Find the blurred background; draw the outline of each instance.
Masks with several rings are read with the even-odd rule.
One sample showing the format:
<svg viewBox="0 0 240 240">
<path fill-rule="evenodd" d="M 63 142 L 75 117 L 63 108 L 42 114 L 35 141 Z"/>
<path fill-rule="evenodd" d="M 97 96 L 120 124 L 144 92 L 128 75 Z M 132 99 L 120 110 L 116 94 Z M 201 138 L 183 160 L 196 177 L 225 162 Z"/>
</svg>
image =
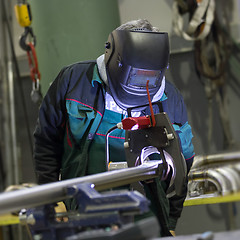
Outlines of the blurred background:
<svg viewBox="0 0 240 240">
<path fill-rule="evenodd" d="M 216 13 L 212 17 L 216 20 L 214 29 L 209 29 L 209 38 L 190 40 L 184 38 L 183 31 L 178 34 L 173 23 L 180 20 L 176 18 L 176 13 L 173 9 L 174 0 L 100 0 L 55 0 L 27 1 L 1 0 L 0 15 L 0 160 L 0 190 L 3 191 L 8 185 L 35 182 L 34 167 L 32 156 L 33 140 L 32 136 L 36 122 L 39 105 L 38 100 L 41 94 L 44 96 L 49 86 L 63 66 L 79 61 L 95 59 L 104 53 L 104 45 L 110 32 L 123 23 L 130 20 L 142 18 L 147 19 L 156 27 L 169 34 L 171 51 L 170 56 L 169 67 L 166 73 L 166 78 L 177 86 L 183 95 L 188 110 L 188 114 L 194 137 L 193 139 L 196 155 L 208 155 L 240 151 L 240 41 L 240 0 L 215 0 Z M 226 231 L 240 228 L 240 206 L 238 202 L 232 203 L 203 204 L 185 207 L 176 229 L 177 235 L 197 233 L 209 230 L 216 231 Z M 31 73 L 32 66 L 29 62 L 29 57 L 19 42 L 21 36 L 22 41 L 31 38 L 35 45 L 39 74 L 37 84 L 33 80 Z M 30 3 L 32 19 L 30 27 L 32 31 L 26 31 L 26 26 L 19 24 L 14 10 L 15 4 Z M 181 11 L 183 28 L 187 27 L 192 13 Z"/>
</svg>

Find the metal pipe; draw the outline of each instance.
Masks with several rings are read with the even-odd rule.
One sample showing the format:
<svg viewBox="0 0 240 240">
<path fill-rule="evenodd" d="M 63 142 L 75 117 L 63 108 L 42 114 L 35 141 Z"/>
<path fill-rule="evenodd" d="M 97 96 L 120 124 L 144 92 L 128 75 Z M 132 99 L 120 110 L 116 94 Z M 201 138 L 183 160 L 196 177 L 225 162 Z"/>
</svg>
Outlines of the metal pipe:
<svg viewBox="0 0 240 240">
<path fill-rule="evenodd" d="M 230 167 L 234 169 L 239 175 L 240 177 L 240 163 L 236 163 L 238 164 L 232 164 Z"/>
<path fill-rule="evenodd" d="M 161 175 L 163 170 L 162 164 L 159 164 L 159 161 L 149 161 L 139 166 L 126 169 L 105 172 L 78 178 L 71 179 L 38 186 L 32 188 L 8 192 L 0 194 L 0 214 L 7 213 L 20 210 L 24 208 L 29 208 L 45 204 L 50 203 L 61 201 L 65 199 L 73 197 L 66 194 L 66 187 L 73 186 L 82 183 L 88 182 L 94 184 L 96 190 L 102 190 L 120 186 L 142 180 L 144 180 L 162 176 Z"/>
<path fill-rule="evenodd" d="M 232 168 L 225 166 L 227 167 L 222 167 L 216 168 L 216 172 L 217 171 L 223 175 L 226 179 L 228 179 L 231 185 L 231 190 L 234 192 L 238 192 L 240 189 L 240 178 L 237 172 L 233 169 L 230 169 Z"/>
<path fill-rule="evenodd" d="M 228 163 L 233 162 L 240 161 L 240 151 L 236 151 L 234 152 L 230 152 L 217 154 L 207 155 L 203 155 L 195 156 L 193 164 L 191 169 L 196 169 L 196 168 L 204 166 L 208 164 L 219 163 L 227 162 Z"/>
<path fill-rule="evenodd" d="M 11 137 L 12 137 L 10 124 L 11 120 L 10 109 L 9 90 L 8 71 L 7 73 L 8 65 L 8 60 L 11 58 L 10 55 L 9 43 L 8 42 L 6 25 L 3 20 L 8 16 L 4 16 L 9 12 L 0 11 L 0 17 L 2 21 L 0 21 L 0 49 L 1 55 L 0 53 L 1 75 L 1 100 L 2 128 L 2 132 L 1 137 L 3 149 L 4 169 L 7 173 L 6 178 L 3 184 L 5 187 L 9 185 L 14 184 L 14 178 L 12 168 L 13 158 L 13 154 L 11 145 L 12 141 Z M 1 6 L 3 3 L 1 1 Z"/>
<path fill-rule="evenodd" d="M 198 171 L 194 171 L 190 172 L 188 177 L 189 181 L 189 191 L 192 191 L 193 193 L 194 189 L 191 189 L 191 182 L 202 182 L 209 181 L 213 183 L 216 186 L 218 193 L 224 195 L 229 193 L 231 188 L 230 182 L 220 173 L 212 169 L 208 169 L 210 170 Z"/>
<path fill-rule="evenodd" d="M 10 125 L 11 131 L 11 147 L 13 152 L 12 156 L 13 155 L 12 165 L 11 169 L 13 169 L 14 183 L 15 184 L 19 184 L 19 168 L 17 150 L 17 144 L 16 125 L 15 105 L 14 89 L 14 85 L 13 70 L 12 61 L 9 60 L 8 63 L 8 76 L 9 86 L 9 90 L 8 95 L 9 93 L 10 109 L 10 117 L 11 121 Z"/>
</svg>

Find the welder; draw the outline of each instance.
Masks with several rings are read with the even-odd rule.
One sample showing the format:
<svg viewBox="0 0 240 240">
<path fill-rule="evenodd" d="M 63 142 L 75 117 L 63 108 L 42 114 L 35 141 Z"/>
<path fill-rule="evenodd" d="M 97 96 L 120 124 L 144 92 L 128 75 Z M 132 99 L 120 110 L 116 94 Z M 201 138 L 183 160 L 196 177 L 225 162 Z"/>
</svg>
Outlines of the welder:
<svg viewBox="0 0 240 240">
<path fill-rule="evenodd" d="M 38 120 L 34 135 L 35 141 L 34 156 L 38 183 L 41 184 L 78 177 L 106 171 L 105 138 L 107 131 L 129 115 L 136 117 L 150 115 L 150 110 L 148 104 L 148 97 L 146 89 L 146 82 L 149 81 L 149 92 L 152 103 L 159 103 L 153 105 L 154 115 L 163 111 L 167 113 L 179 137 L 181 144 L 181 149 L 187 164 L 188 172 L 193 161 L 194 153 L 191 128 L 188 122 L 187 113 L 183 98 L 174 85 L 165 79 L 165 72 L 169 63 L 169 45 L 168 34 L 160 31 L 151 25 L 149 21 L 140 19 L 127 22 L 111 32 L 105 45 L 105 53 L 95 60 L 75 63 L 63 68 L 51 85 L 40 107 Z M 177 221 L 181 214 L 186 194 L 186 184 L 184 194 L 167 199 L 166 194 L 168 182 L 155 179 L 157 188 L 164 210 L 160 216 L 153 202 L 150 209 L 159 217 L 165 220 L 165 228 L 173 234 Z M 125 130 L 118 129 L 109 134 L 109 150 L 110 160 L 118 162 L 126 161 L 125 153 L 123 148 L 125 136 Z M 70 201 L 65 203 L 68 210 L 76 208 L 74 203 Z M 165 232 L 161 235 L 169 235 Z"/>
</svg>

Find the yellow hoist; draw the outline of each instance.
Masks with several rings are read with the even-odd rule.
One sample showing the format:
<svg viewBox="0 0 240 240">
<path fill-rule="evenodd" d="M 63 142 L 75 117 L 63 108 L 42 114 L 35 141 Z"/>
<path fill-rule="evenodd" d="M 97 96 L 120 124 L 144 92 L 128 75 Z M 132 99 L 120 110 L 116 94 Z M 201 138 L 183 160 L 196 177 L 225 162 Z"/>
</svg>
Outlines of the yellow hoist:
<svg viewBox="0 0 240 240">
<path fill-rule="evenodd" d="M 30 6 L 26 1 L 18 1 L 18 2 L 15 6 L 15 12 L 17 20 L 20 26 L 24 27 L 24 31 L 20 38 L 19 42 L 20 46 L 23 50 L 27 52 L 30 71 L 30 76 L 32 80 L 32 87 L 31 98 L 34 103 L 40 103 L 42 99 L 42 95 L 40 87 L 40 78 L 41 76 L 38 67 L 38 63 L 37 56 L 35 48 L 36 44 L 36 37 L 33 32 L 33 29 L 31 28 L 32 18 Z"/>
</svg>

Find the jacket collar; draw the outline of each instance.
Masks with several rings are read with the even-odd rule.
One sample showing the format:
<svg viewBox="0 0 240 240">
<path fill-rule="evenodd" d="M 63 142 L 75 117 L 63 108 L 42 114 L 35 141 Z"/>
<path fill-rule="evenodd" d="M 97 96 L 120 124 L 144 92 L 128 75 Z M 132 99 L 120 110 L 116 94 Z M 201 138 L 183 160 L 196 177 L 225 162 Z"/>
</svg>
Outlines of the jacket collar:
<svg viewBox="0 0 240 240">
<path fill-rule="evenodd" d="M 102 80 L 98 71 L 98 70 L 97 63 L 94 67 L 92 80 L 91 83 L 94 88 L 94 83 L 97 82 L 101 84 L 103 84 L 104 81 Z"/>
</svg>

